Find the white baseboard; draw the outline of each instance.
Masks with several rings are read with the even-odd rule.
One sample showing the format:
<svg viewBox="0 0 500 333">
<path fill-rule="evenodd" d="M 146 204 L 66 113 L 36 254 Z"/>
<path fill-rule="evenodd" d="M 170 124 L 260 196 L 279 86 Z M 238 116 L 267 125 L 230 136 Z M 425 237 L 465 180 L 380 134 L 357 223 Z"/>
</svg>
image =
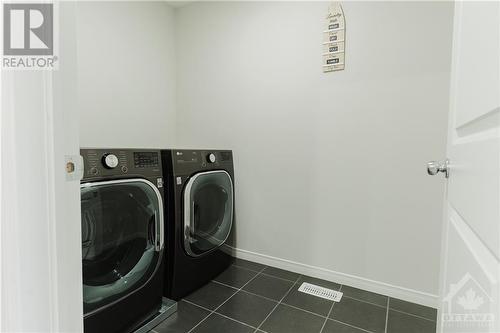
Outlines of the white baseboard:
<svg viewBox="0 0 500 333">
<path fill-rule="evenodd" d="M 243 259 L 283 269 L 321 279 L 347 285 L 372 292 L 377 293 L 430 307 L 437 308 L 439 296 L 423 292 L 361 277 L 322 268 L 262 254 L 240 249 L 225 245 L 225 251 L 237 258 Z"/>
</svg>

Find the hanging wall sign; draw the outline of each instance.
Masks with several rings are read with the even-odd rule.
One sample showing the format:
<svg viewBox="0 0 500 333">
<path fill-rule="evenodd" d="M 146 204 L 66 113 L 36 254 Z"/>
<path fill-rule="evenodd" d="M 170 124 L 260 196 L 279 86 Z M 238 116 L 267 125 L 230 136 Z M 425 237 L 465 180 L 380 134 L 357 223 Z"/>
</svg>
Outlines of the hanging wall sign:
<svg viewBox="0 0 500 333">
<path fill-rule="evenodd" d="M 330 72 L 344 69 L 345 59 L 345 20 L 343 10 L 340 2 L 333 2 L 329 7 L 324 31 L 323 34 L 323 72 Z"/>
</svg>

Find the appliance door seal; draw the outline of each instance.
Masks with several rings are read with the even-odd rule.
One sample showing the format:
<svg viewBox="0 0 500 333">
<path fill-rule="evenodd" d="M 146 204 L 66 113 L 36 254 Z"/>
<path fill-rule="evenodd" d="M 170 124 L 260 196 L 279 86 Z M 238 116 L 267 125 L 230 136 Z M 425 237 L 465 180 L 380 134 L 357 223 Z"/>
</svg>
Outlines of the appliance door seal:
<svg viewBox="0 0 500 333">
<path fill-rule="evenodd" d="M 228 172 L 224 170 L 215 170 L 213 171 L 200 172 L 189 178 L 184 189 L 183 200 L 183 209 L 184 217 L 183 221 L 184 243 L 184 249 L 189 256 L 198 257 L 214 250 L 224 244 L 229 236 L 232 227 L 234 210 L 234 188 L 232 179 Z"/>
</svg>

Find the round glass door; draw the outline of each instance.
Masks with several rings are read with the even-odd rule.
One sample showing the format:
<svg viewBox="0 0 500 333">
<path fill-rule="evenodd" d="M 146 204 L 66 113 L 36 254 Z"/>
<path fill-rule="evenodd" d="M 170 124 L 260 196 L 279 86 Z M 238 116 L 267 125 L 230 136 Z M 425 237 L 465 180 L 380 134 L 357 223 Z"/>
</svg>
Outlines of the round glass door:
<svg viewBox="0 0 500 333">
<path fill-rule="evenodd" d="M 187 253 L 192 256 L 198 256 L 210 251 L 222 245 L 228 237 L 231 229 L 233 218 L 233 184 L 230 175 L 224 170 L 199 173 L 190 178 L 184 190 L 184 246 Z"/>
<path fill-rule="evenodd" d="M 92 312 L 124 296 L 141 287 L 155 271 L 160 259 L 160 253 L 163 243 L 163 209 L 161 195 L 154 185 L 148 181 L 140 179 L 89 183 L 81 185 L 82 254 L 83 276 L 83 298 L 85 314 Z"/>
</svg>

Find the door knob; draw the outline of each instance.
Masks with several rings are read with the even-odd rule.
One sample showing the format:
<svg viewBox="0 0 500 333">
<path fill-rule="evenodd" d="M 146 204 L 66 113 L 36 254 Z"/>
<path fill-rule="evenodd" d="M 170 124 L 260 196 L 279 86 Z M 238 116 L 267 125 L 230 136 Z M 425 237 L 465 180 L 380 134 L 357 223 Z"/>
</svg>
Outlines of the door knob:
<svg viewBox="0 0 500 333">
<path fill-rule="evenodd" d="M 449 161 L 447 160 L 442 163 L 440 163 L 436 161 L 431 161 L 427 163 L 427 171 L 429 175 L 435 175 L 439 173 L 440 172 L 444 173 L 446 178 L 450 177 L 449 176 Z"/>
</svg>

